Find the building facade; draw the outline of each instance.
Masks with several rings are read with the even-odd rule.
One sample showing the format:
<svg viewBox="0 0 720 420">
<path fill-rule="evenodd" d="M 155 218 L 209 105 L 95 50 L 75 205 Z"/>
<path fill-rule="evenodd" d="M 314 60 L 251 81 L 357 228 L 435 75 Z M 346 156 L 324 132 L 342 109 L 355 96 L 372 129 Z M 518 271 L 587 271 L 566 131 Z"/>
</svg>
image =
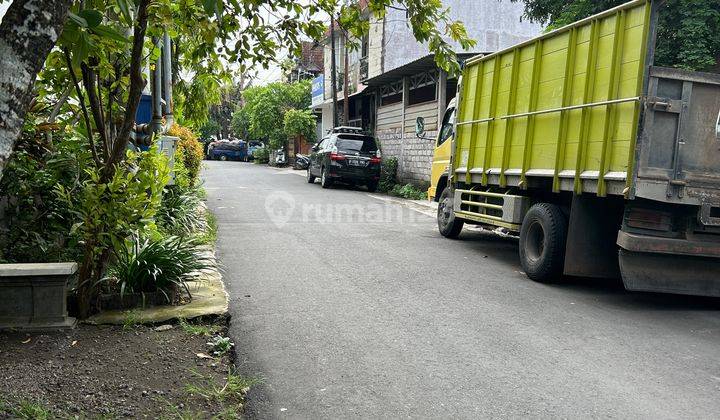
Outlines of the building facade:
<svg viewBox="0 0 720 420">
<path fill-rule="evenodd" d="M 378 138 L 384 157 L 395 156 L 398 160 L 398 177 L 400 181 L 423 185 L 429 181 L 430 171 L 435 137 L 447 105 L 456 95 L 457 79 L 438 68 L 428 46 L 416 41 L 404 10 L 389 7 L 384 17 L 377 17 L 366 11 L 363 17 L 369 20 L 369 33 L 364 39 L 352 41 L 358 48 L 349 48 L 341 30 L 336 30 L 334 46 L 328 31 L 324 44 L 324 90 L 322 103 L 315 101 L 315 109 L 322 113 L 322 132 L 326 133 L 333 126 L 332 75 L 331 52 L 335 47 L 336 61 L 337 97 L 339 124 L 361 127 Z M 462 61 L 475 55 L 491 53 L 524 41 L 538 35 L 542 28 L 537 24 L 521 18 L 524 11 L 523 3 L 507 0 L 443 0 L 443 5 L 450 8 L 450 18 L 463 21 L 469 36 L 477 42 L 471 50 L 462 50 L 458 44 L 454 45 L 458 58 Z M 415 135 L 415 122 L 418 115 L 424 118 L 428 138 L 420 139 Z M 345 74 L 347 74 L 348 119 L 344 120 Z"/>
<path fill-rule="evenodd" d="M 427 46 L 416 41 L 408 24 L 404 10 L 390 9 L 383 19 L 371 20 L 369 41 L 368 78 L 361 81 L 367 86 L 366 93 L 375 97 L 376 111 L 374 134 L 380 141 L 384 156 L 395 156 L 398 160 L 398 177 L 400 181 L 423 185 L 428 183 L 436 135 L 446 107 L 456 95 L 457 79 L 438 68 Z M 542 30 L 541 26 L 522 18 L 524 7 L 522 2 L 512 2 L 508 0 L 478 0 L 470 2 L 461 0 L 443 0 L 444 6 L 449 7 L 451 18 L 463 21 L 469 36 L 477 42 L 471 50 L 463 50 L 455 43 L 456 52 L 461 62 L 477 54 L 488 54 L 524 41 L 538 35 Z M 418 116 L 424 117 L 427 138 L 422 139 L 415 136 L 415 121 Z"/>
</svg>

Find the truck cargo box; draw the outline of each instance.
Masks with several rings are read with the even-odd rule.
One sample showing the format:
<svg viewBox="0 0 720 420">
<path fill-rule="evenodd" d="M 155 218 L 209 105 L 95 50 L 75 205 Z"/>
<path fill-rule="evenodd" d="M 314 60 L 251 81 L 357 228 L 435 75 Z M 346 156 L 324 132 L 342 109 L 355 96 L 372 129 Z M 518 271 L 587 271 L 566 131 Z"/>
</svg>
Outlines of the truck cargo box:
<svg viewBox="0 0 720 420">
<path fill-rule="evenodd" d="M 499 52 L 470 60 L 465 66 L 459 95 L 453 168 L 456 181 L 474 185 L 531 188 L 609 195 L 635 196 L 697 204 L 704 198 L 720 196 L 720 155 L 714 129 L 720 103 L 720 76 L 652 67 L 658 3 L 641 0 L 631 2 Z"/>
</svg>

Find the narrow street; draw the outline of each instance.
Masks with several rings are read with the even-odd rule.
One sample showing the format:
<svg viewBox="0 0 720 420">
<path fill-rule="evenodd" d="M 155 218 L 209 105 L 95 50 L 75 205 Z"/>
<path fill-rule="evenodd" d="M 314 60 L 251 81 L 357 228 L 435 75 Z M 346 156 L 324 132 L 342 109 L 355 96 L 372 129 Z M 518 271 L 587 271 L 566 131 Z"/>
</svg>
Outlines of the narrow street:
<svg viewBox="0 0 720 420">
<path fill-rule="evenodd" d="M 625 292 L 618 283 L 575 278 L 557 286 L 533 283 L 520 272 L 516 242 L 465 229 L 457 242 L 440 237 L 433 218 L 393 202 L 374 198 L 363 189 L 337 186 L 329 190 L 308 183 L 302 173 L 237 162 L 208 161 L 204 173 L 208 204 L 219 220 L 218 251 L 230 297 L 231 335 L 237 350 L 237 365 L 243 375 L 262 377 L 262 383 L 249 392 L 245 411 L 250 418 L 418 418 L 537 417 L 710 418 L 720 412 L 720 300 Z"/>
</svg>

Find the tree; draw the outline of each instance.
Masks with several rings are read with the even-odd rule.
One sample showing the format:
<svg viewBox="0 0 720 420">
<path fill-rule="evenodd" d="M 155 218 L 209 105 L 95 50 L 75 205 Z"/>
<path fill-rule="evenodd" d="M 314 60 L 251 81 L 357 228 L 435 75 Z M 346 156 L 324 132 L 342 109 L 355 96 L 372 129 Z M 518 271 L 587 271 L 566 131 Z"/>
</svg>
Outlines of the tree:
<svg viewBox="0 0 720 420">
<path fill-rule="evenodd" d="M 290 109 L 284 114 L 283 127 L 286 136 L 291 137 L 302 137 L 307 141 L 311 143 L 315 141 L 317 120 L 315 116 L 309 109 L 304 109 L 300 110 L 294 109 Z"/>
<path fill-rule="evenodd" d="M 235 137 L 246 140 L 250 139 L 250 132 L 249 134 L 250 126 L 249 119 L 246 108 L 243 106 L 239 106 L 235 111 L 232 116 L 231 125 L 231 130 Z"/>
<path fill-rule="evenodd" d="M 236 111 L 236 115 L 241 112 L 246 114 L 250 137 L 257 139 L 267 139 L 271 148 L 276 149 L 284 147 L 287 140 L 284 123 L 285 114 L 290 110 L 304 110 L 310 106 L 310 81 L 302 81 L 293 84 L 279 83 L 272 83 L 265 86 L 249 88 L 242 93 L 245 104 L 242 110 Z M 244 118 L 238 115 L 237 119 Z"/>
<path fill-rule="evenodd" d="M 720 30 L 720 3 L 716 0 L 668 0 L 660 11 L 655 61 L 657 65 L 683 68 L 693 70 L 702 70 L 709 69 L 716 65 L 720 56 L 720 36 L 717 35 Z M 528 18 L 544 23 L 549 23 L 549 29 L 557 28 L 624 3 L 627 0 L 522 0 L 525 4 L 525 13 Z"/>
<path fill-rule="evenodd" d="M 55 44 L 64 24 L 71 0 L 17 0 L 12 3 L 0 24 L 0 87 L 0 179 L 6 163 L 12 151 L 14 143 L 20 135 L 26 113 L 32 99 L 32 91 L 35 79 L 48 54 Z"/>
</svg>

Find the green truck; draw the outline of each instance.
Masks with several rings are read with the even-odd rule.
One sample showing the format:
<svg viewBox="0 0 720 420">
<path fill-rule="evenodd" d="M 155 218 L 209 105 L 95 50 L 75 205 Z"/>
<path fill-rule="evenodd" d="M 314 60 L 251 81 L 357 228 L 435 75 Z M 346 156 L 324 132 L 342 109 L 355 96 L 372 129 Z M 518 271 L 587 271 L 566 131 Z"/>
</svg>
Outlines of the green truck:
<svg viewBox="0 0 720 420">
<path fill-rule="evenodd" d="M 653 66 L 657 17 L 663 11 L 661 2 L 642 0 L 628 3 L 499 52 L 470 59 L 464 68 L 457 96 L 445 114 L 455 117 L 454 126 L 441 128 L 441 133 L 452 131 L 452 152 L 446 173 L 433 186 L 438 193 L 438 227 L 445 237 L 456 238 L 465 223 L 489 226 L 504 233 L 519 236 L 519 255 L 524 272 L 533 280 L 552 283 L 564 275 L 595 277 L 621 277 L 629 290 L 720 296 L 720 75 Z"/>
</svg>

